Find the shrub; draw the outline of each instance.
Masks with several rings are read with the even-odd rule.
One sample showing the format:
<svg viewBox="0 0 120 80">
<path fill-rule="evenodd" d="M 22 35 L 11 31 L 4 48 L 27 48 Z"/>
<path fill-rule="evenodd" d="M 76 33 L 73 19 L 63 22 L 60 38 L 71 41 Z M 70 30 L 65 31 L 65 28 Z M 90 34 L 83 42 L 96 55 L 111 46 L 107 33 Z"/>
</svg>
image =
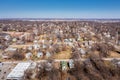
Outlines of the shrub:
<svg viewBox="0 0 120 80">
<path fill-rule="evenodd" d="M 11 57 L 13 59 L 18 60 L 22 60 L 26 57 L 22 54 L 20 53 L 13 53 Z"/>
</svg>

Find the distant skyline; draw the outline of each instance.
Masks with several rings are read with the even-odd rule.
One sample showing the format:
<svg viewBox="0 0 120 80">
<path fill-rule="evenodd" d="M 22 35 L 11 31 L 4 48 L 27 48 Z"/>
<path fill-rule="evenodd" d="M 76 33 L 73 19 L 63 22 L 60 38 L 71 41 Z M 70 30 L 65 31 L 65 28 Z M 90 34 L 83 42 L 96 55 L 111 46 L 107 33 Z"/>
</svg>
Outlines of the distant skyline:
<svg viewBox="0 0 120 80">
<path fill-rule="evenodd" d="M 0 0 L 0 18 L 120 18 L 120 0 Z"/>
</svg>

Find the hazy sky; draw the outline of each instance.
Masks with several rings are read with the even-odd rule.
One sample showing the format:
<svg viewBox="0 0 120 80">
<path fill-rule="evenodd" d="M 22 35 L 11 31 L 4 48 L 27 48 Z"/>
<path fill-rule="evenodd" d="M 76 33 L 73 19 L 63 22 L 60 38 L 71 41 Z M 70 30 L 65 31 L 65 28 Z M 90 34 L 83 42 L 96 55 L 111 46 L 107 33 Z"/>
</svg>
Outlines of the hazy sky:
<svg viewBox="0 0 120 80">
<path fill-rule="evenodd" d="M 120 0 L 0 0 L 0 18 L 120 18 Z"/>
</svg>

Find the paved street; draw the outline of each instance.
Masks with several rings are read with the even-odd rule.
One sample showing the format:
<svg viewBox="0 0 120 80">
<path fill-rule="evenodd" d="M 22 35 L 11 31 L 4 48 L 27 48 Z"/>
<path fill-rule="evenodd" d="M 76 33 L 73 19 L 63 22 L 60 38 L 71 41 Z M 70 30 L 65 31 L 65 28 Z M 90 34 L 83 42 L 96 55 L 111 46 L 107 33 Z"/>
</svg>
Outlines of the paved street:
<svg viewBox="0 0 120 80">
<path fill-rule="evenodd" d="M 31 61 L 9 61 L 3 62 L 1 63 L 7 64 L 14 63 L 27 62 L 34 62 L 30 60 Z M 56 59 L 54 61 L 56 62 L 65 61 L 67 62 L 72 59 Z M 120 58 L 102 58 L 103 60 L 110 61 L 114 59 L 120 60 Z M 75 61 L 80 61 L 78 60 L 84 61 L 88 59 L 75 59 Z M 40 60 L 38 61 L 34 61 L 37 62 L 46 62 L 48 60 Z"/>
</svg>

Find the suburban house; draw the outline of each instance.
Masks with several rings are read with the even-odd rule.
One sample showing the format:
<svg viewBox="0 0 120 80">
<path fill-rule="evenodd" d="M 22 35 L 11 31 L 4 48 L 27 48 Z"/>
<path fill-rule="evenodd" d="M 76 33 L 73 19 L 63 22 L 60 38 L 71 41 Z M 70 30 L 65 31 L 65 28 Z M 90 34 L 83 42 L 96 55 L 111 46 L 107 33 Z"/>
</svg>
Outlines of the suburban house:
<svg viewBox="0 0 120 80">
<path fill-rule="evenodd" d="M 0 33 L 0 38 L 2 38 L 8 41 L 9 39 L 10 41 L 11 37 L 9 34 L 5 33 Z"/>
</svg>

